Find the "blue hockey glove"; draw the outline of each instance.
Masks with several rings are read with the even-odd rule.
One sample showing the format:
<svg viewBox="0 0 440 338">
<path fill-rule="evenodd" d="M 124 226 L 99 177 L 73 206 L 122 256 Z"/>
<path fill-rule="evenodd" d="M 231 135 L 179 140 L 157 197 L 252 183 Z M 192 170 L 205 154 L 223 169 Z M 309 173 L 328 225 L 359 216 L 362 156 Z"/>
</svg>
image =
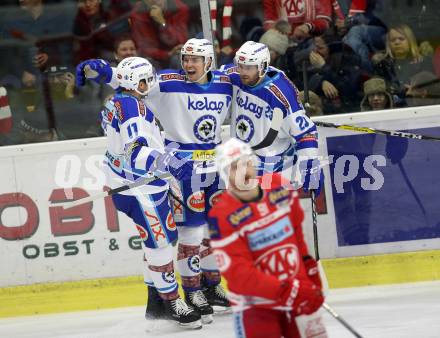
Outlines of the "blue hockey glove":
<svg viewBox="0 0 440 338">
<path fill-rule="evenodd" d="M 303 161 L 299 163 L 299 167 L 301 175 L 303 186 L 303 192 L 307 192 L 310 190 L 315 190 L 315 196 L 319 196 L 324 182 L 324 177 L 323 172 L 320 166 L 320 161 L 317 159 L 309 159 Z"/>
<path fill-rule="evenodd" d="M 104 60 L 100 59 L 91 59 L 81 62 L 76 68 L 76 86 L 80 87 L 85 85 L 86 79 L 90 79 L 97 83 L 109 83 L 111 80 L 113 72 L 111 67 L 109 63 Z"/>
</svg>

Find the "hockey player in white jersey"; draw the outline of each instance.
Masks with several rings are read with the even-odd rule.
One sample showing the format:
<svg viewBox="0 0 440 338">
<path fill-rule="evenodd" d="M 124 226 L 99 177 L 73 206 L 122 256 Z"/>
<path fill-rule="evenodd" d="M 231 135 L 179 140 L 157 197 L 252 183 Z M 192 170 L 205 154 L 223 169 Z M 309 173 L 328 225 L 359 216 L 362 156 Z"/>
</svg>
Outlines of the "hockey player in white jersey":
<svg viewBox="0 0 440 338">
<path fill-rule="evenodd" d="M 169 147 L 174 147 L 179 158 L 187 160 L 191 165 L 192 178 L 179 180 L 182 199 L 186 205 L 174 204 L 174 216 L 178 225 L 179 237 L 177 268 L 182 277 L 182 285 L 188 302 L 199 310 L 205 323 L 212 321 L 213 306 L 230 307 L 220 283 L 220 275 L 209 245 L 209 235 L 207 230 L 206 215 L 209 208 L 219 191 L 219 180 L 214 163 L 214 148 L 220 141 L 221 125 L 229 113 L 232 96 L 232 88 L 229 77 L 218 71 L 212 70 L 212 62 L 214 58 L 213 45 L 207 39 L 189 39 L 181 49 L 182 61 L 182 70 L 166 70 L 159 73 L 159 85 L 151 90 L 148 95 L 147 105 L 151 107 L 165 131 L 165 144 Z M 100 60 L 89 60 L 77 66 L 77 74 L 80 84 L 84 82 L 84 66 L 92 67 L 99 74 L 94 79 L 110 83 L 115 89 L 117 82 L 114 71 Z M 205 292 L 201 292 L 201 281 L 202 273 L 206 287 Z"/>
<path fill-rule="evenodd" d="M 121 88 L 120 92 L 107 102 L 102 114 L 102 125 L 107 136 L 106 171 L 109 186 L 113 188 L 121 186 L 141 177 L 147 177 L 169 170 L 176 176 L 182 175 L 180 161 L 173 157 L 174 153 L 166 151 L 157 125 L 151 110 L 146 107 L 143 98 L 155 86 L 156 75 L 152 66 L 147 60 L 139 57 L 129 57 L 120 62 L 115 72 Z M 173 264 L 173 248 L 171 243 L 177 239 L 177 229 L 172 215 L 167 193 L 169 188 L 168 182 L 160 178 L 151 183 L 128 191 L 119 193 L 112 196 L 115 207 L 133 220 L 144 244 L 146 271 L 146 283 L 156 289 L 158 297 L 155 304 L 155 314 L 175 320 L 185 327 L 196 328 L 201 327 L 201 315 L 185 303 L 178 294 L 178 285 L 175 279 Z"/>
<path fill-rule="evenodd" d="M 298 92 L 296 88 L 283 72 L 276 68 L 270 66 L 270 52 L 265 44 L 249 41 L 242 45 L 236 53 L 233 65 L 224 66 L 223 69 L 229 76 L 233 85 L 233 96 L 231 130 L 231 135 L 251 145 L 259 159 L 258 168 L 258 176 L 272 172 L 282 172 L 299 185 L 306 191 L 313 189 L 319 194 L 323 180 L 323 176 L 318 159 L 318 138 L 316 126 L 307 116 L 298 98 Z M 297 163 L 299 171 L 292 168 Z"/>
</svg>

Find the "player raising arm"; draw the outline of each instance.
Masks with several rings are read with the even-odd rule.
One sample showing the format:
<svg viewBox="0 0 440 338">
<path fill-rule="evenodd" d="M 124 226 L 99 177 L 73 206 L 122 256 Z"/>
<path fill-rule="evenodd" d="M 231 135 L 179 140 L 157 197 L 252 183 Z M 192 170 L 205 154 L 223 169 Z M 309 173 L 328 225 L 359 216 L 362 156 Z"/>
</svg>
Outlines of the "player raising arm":
<svg viewBox="0 0 440 338">
<path fill-rule="evenodd" d="M 296 320 L 298 316 L 314 314 L 323 302 L 322 288 L 316 261 L 309 255 L 302 231 L 303 214 L 297 192 L 283 186 L 282 178 L 279 174 L 265 174 L 261 179 L 257 179 L 254 167 L 255 157 L 249 145 L 234 138 L 217 147 L 217 166 L 221 176 L 227 183 L 227 190 L 220 197 L 209 213 L 209 225 L 212 245 L 220 270 L 228 283 L 228 295 L 233 307 L 235 331 L 238 337 L 282 337 L 287 338 L 300 337 Z M 315 313 L 313 337 L 327 337 L 319 316 Z M 266 175 L 272 175 L 271 186 L 261 188 L 260 184 Z"/>
<path fill-rule="evenodd" d="M 220 143 L 221 125 L 229 113 L 232 97 L 232 88 L 229 77 L 218 71 L 212 69 L 214 54 L 213 45 L 207 39 L 189 39 L 181 49 L 182 70 L 165 70 L 159 73 L 159 85 L 153 88 L 148 94 L 146 105 L 152 109 L 164 129 L 165 135 L 165 144 L 176 151 L 176 156 L 187 161 L 186 178 L 179 179 L 181 198 L 185 203 L 184 207 L 175 202 L 174 213 L 179 233 L 178 258 L 177 263 L 187 301 L 201 313 L 205 323 L 212 321 L 213 306 L 227 308 L 229 304 L 220 285 L 220 276 L 209 246 L 206 218 L 206 214 L 215 196 L 219 191 L 219 181 L 213 160 L 215 146 Z M 117 75 L 108 64 L 101 60 L 88 60 L 77 66 L 78 81 L 80 85 L 85 81 L 84 69 L 88 66 L 96 72 L 92 80 L 110 83 L 115 89 L 118 85 Z M 207 286 L 204 295 L 202 291 L 201 279 L 202 275 Z"/>
<path fill-rule="evenodd" d="M 143 98 L 155 85 L 156 75 L 150 62 L 140 57 L 129 57 L 119 63 L 116 72 L 121 91 L 108 101 L 102 113 L 102 126 L 107 136 L 106 167 L 107 180 L 111 188 L 115 188 L 142 177 L 146 177 L 169 170 L 176 176 L 181 176 L 184 163 L 173 157 L 173 152 L 165 152 L 164 145 L 152 112 L 145 105 Z M 174 275 L 172 242 L 177 238 L 176 226 L 172 216 L 167 193 L 169 188 L 168 181 L 159 179 L 149 184 L 124 192 L 119 193 L 112 196 L 115 207 L 133 220 L 144 243 L 144 249 L 146 269 L 145 278 L 146 284 L 157 289 L 157 296 L 154 300 L 154 304 L 156 317 L 170 318 L 185 326 L 192 328 L 201 328 L 200 314 L 185 303 L 178 294 L 178 285 Z M 148 300 L 150 306 L 153 300 L 150 296 Z"/>
</svg>

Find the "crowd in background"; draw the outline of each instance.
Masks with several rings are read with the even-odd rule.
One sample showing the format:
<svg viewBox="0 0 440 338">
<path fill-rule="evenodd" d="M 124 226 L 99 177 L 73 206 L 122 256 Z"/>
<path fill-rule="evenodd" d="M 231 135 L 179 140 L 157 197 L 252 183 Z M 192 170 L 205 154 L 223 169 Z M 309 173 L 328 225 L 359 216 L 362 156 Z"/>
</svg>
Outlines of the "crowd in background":
<svg viewBox="0 0 440 338">
<path fill-rule="evenodd" d="M 244 41 L 253 40 L 267 44 L 271 53 L 271 65 L 283 70 L 301 91 L 300 96 L 309 100 L 308 111 L 312 116 L 435 104 L 440 103 L 440 30 L 437 23 L 440 12 L 440 0 L 233 0 L 231 19 L 222 20 L 222 7 L 227 0 L 218 0 L 217 5 L 217 25 L 228 22 L 232 29 L 232 37 L 222 38 L 222 30 L 217 28 L 214 35 L 218 65 L 232 62 L 235 51 Z M 180 48 L 188 38 L 203 36 L 199 0 L 4 0 L 0 6 L 0 121 L 0 145 L 5 145 L 100 136 L 99 113 L 103 103 L 113 91 L 108 87 L 90 82 L 82 89 L 75 88 L 74 68 L 79 62 L 92 58 L 102 58 L 116 65 L 123 58 L 136 55 L 148 58 L 157 69 L 180 68 Z"/>
</svg>

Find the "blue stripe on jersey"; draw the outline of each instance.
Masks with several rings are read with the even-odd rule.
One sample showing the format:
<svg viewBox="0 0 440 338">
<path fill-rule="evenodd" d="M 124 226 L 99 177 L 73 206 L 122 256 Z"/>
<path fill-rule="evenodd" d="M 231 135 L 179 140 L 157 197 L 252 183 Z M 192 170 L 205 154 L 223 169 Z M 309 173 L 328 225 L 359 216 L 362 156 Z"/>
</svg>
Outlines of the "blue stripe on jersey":
<svg viewBox="0 0 440 338">
<path fill-rule="evenodd" d="M 296 137 L 294 137 L 297 142 L 307 134 L 310 133 L 316 132 L 317 128 L 316 129 L 316 125 L 313 124 L 311 127 L 304 132 L 300 134 L 296 135 L 294 136 Z"/>
<path fill-rule="evenodd" d="M 298 150 L 308 148 L 318 148 L 318 142 L 316 141 L 307 141 L 303 142 L 297 143 L 296 149 Z"/>
<path fill-rule="evenodd" d="M 112 120 L 111 127 L 115 129 L 118 133 L 120 132 L 120 128 L 119 126 L 118 119 L 114 117 Z"/>
<path fill-rule="evenodd" d="M 215 143 L 181 143 L 176 141 L 165 139 L 165 145 L 168 145 L 172 143 L 178 145 L 177 149 L 182 150 L 209 150 L 213 149 L 218 145 Z"/>
</svg>

